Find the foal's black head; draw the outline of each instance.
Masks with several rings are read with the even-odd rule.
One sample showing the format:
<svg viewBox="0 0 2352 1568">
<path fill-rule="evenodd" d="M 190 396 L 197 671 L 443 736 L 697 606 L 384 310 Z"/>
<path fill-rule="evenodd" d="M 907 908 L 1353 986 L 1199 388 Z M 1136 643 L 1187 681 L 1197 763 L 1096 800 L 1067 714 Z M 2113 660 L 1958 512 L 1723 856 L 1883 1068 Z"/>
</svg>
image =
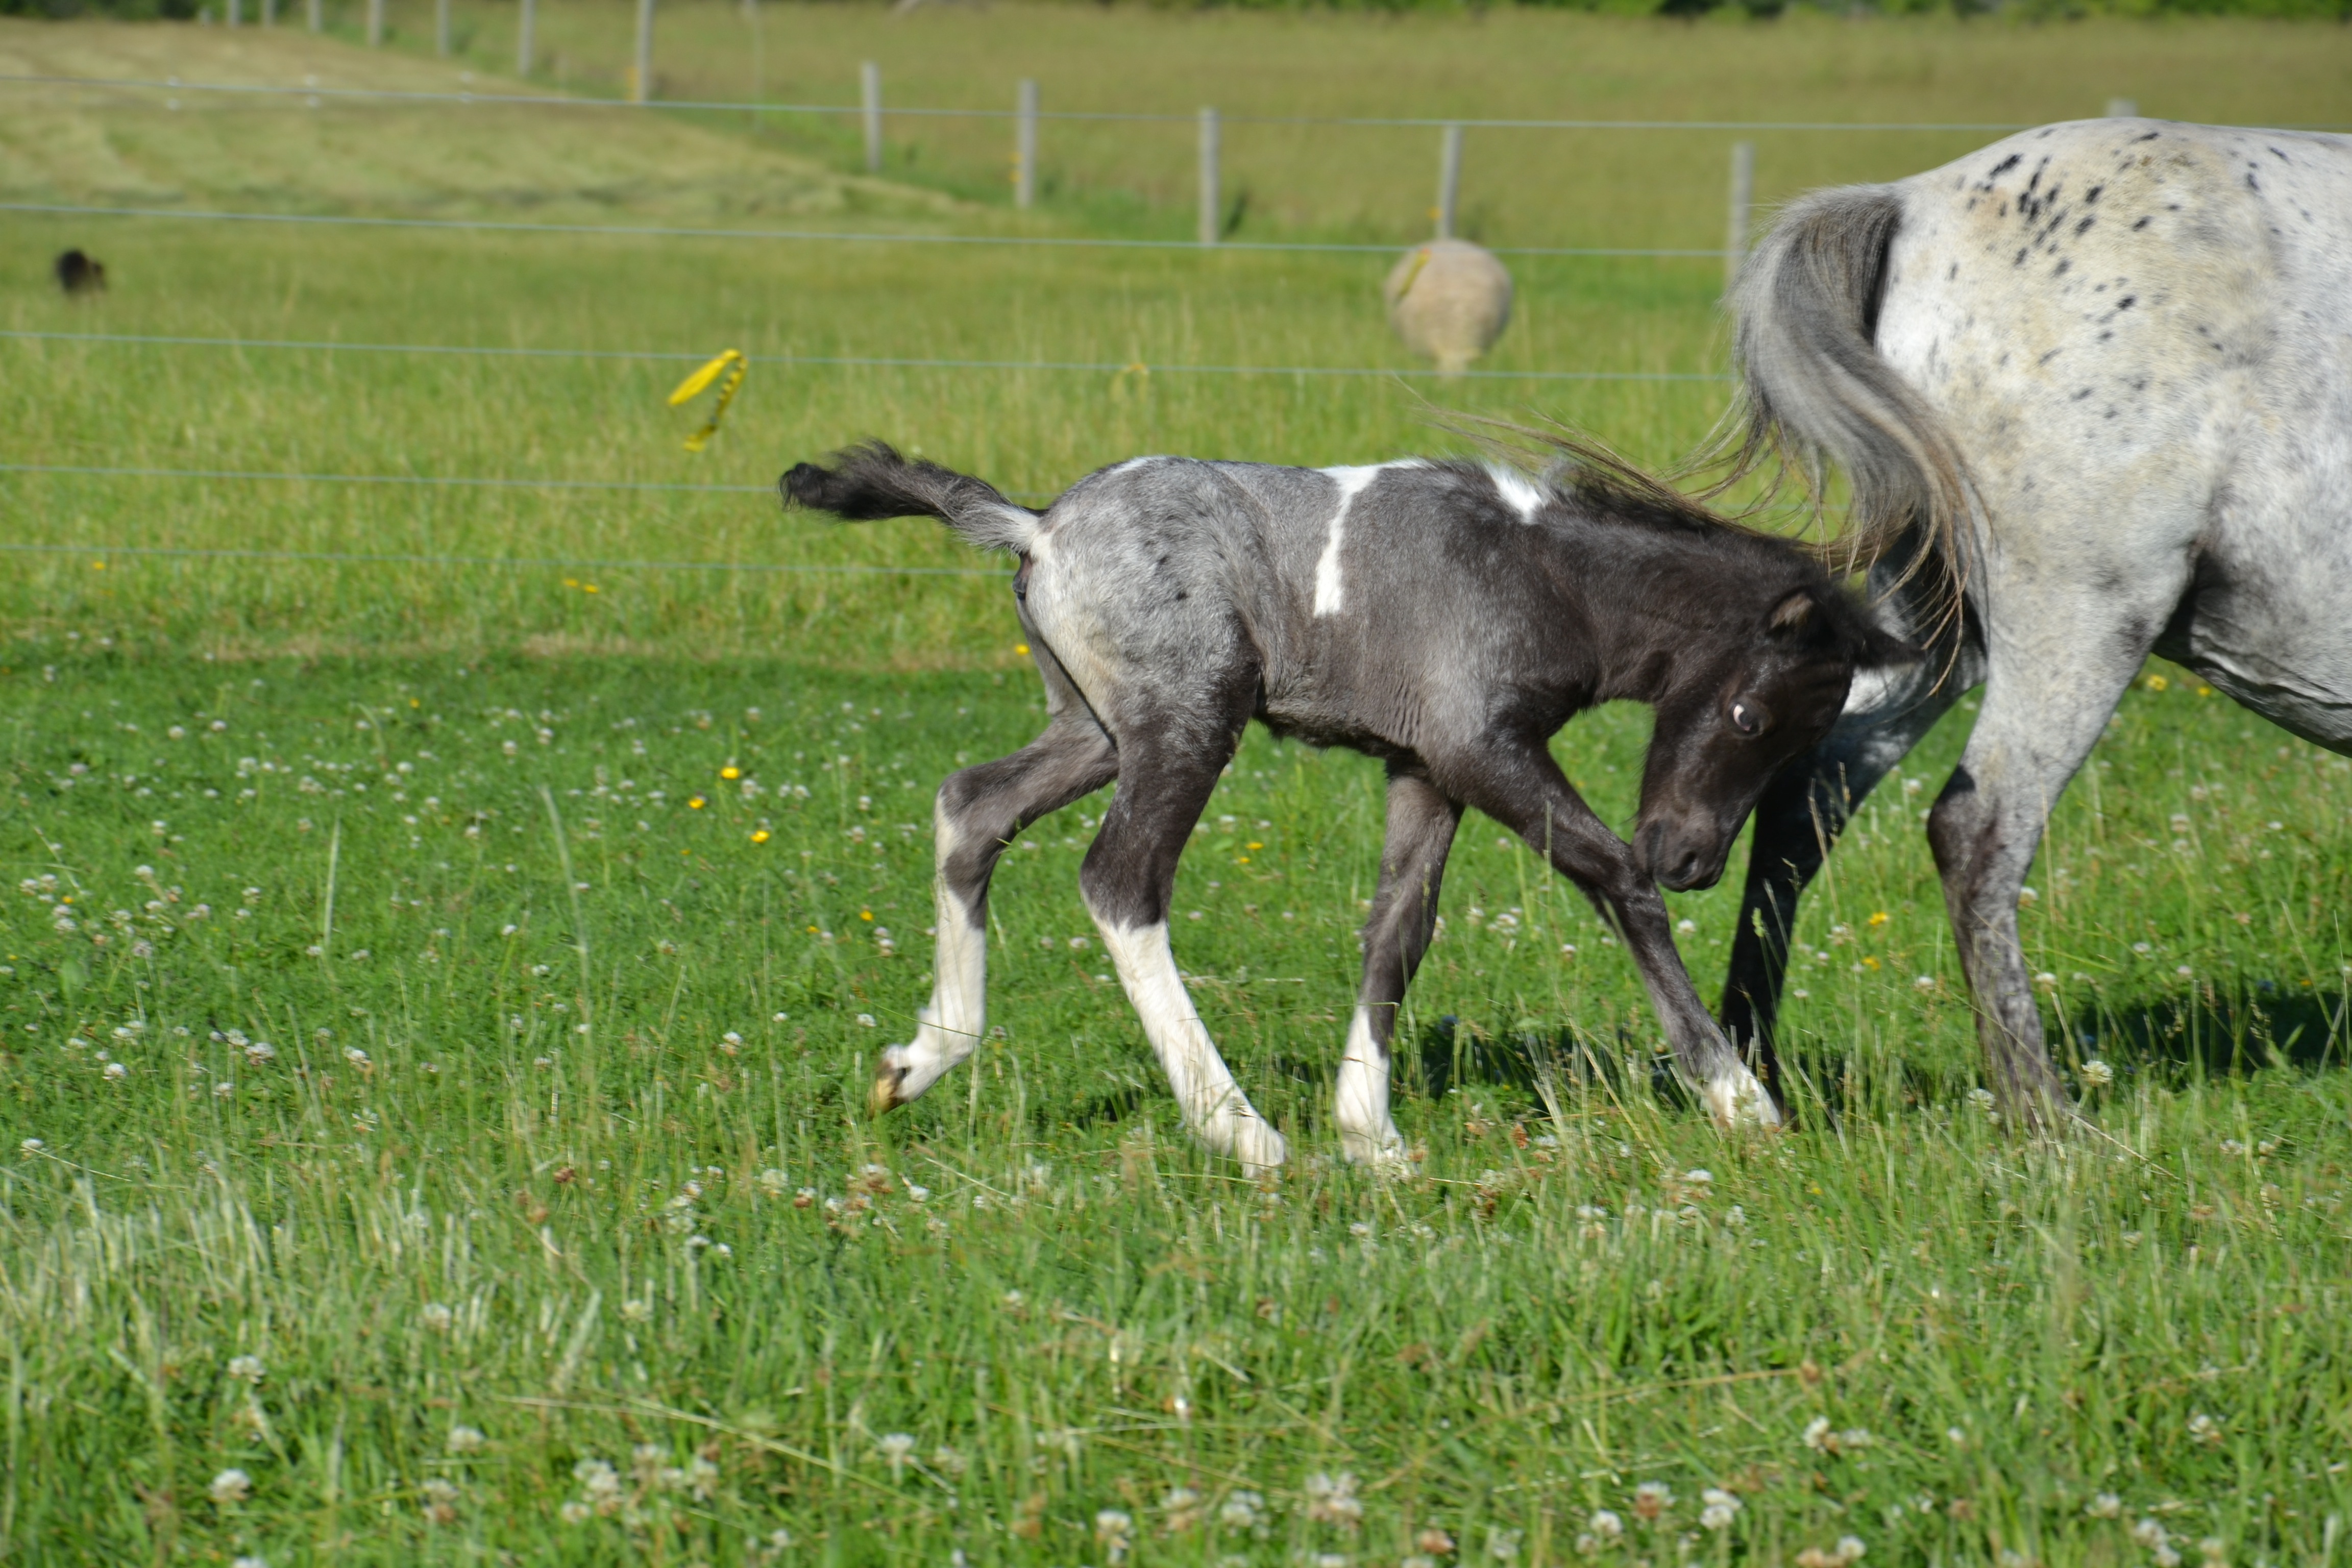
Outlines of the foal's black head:
<svg viewBox="0 0 2352 1568">
<path fill-rule="evenodd" d="M 1725 614 L 1683 649 L 1673 688 L 1655 702 L 1656 722 L 1646 761 L 1634 843 L 1657 883 L 1673 891 L 1711 887 L 1721 877 L 1731 845 L 1765 787 L 1783 766 L 1818 743 L 1838 720 L 1855 674 L 1912 661 L 1916 651 L 1877 628 L 1850 596 L 1816 572 L 1754 599 L 1737 594 Z"/>
</svg>

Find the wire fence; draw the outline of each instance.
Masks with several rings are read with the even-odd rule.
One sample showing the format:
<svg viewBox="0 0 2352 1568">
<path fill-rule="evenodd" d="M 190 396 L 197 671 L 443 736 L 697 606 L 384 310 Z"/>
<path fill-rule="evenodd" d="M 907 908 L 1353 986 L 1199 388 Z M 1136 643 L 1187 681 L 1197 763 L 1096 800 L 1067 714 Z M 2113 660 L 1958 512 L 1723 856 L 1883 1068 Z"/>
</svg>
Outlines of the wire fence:
<svg viewBox="0 0 2352 1568">
<path fill-rule="evenodd" d="M 562 94 L 275 86 L 270 85 L 0 73 L 0 83 L 333 100 L 523 106 L 547 109 L 695 111 L 809 116 L 862 117 L 870 106 L 743 100 L 599 99 Z M 1221 112 L 1224 123 L 1326 127 L 1610 132 L 2008 133 L 2033 128 L 2031 123 L 1983 121 L 1885 121 L 1486 118 L 1406 116 L 1318 116 Z M 1061 121 L 1089 122 L 1194 123 L 1198 111 L 1105 110 L 892 105 L 886 111 L 891 117 Z M 2333 124 L 2271 128 L 2315 130 L 2339 129 Z"/>
<path fill-rule="evenodd" d="M 903 565 L 841 563 L 798 564 L 764 563 L 572 559 L 508 556 L 72 544 L 0 542 L 0 552 L 107 558 L 170 558 L 551 570 L 556 571 L 722 573 L 840 575 L 925 576 L 1004 579 L 1013 574 L 1002 570 Z"/>
<path fill-rule="evenodd" d="M 0 330 L 0 341 L 86 343 L 99 345 L 195 347 L 219 350 L 342 353 L 398 355 L 664 363 L 704 362 L 708 354 L 688 352 L 491 345 L 346 342 L 329 340 L 270 340 L 173 335 Z M 1437 377 L 1438 371 L 1418 367 L 1238 365 L 1131 362 L 968 359 L 785 353 L 745 356 L 747 363 L 784 367 L 871 368 L 971 371 L 1316 377 Z M 1725 383 L 1732 378 L 1719 373 L 1693 372 L 1574 371 L 1473 369 L 1456 374 L 1464 377 L 1507 381 L 1674 383 Z"/>
<path fill-rule="evenodd" d="M 69 204 L 0 202 L 0 212 L 36 215 L 431 231 L 466 231 L 568 237 L 604 237 L 1145 251 L 1192 251 L 1205 248 L 1256 253 L 1312 253 L 1394 256 L 1404 247 L 1398 244 L 1298 241 L 1193 240 L 1111 237 L 816 231 L 670 226 L 526 222 L 502 219 L 396 217 L 367 215 L 246 212 L 136 206 L 97 206 Z M 1493 247 L 1495 255 L 1530 258 L 1723 258 L 1721 247 Z"/>
</svg>

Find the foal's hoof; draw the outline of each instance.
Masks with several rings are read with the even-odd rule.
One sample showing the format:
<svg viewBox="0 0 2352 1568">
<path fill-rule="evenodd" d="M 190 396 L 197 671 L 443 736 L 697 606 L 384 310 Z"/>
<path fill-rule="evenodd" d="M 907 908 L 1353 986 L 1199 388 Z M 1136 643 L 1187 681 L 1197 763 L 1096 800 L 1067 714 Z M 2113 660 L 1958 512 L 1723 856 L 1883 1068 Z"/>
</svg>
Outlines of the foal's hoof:
<svg viewBox="0 0 2352 1568">
<path fill-rule="evenodd" d="M 892 1052 L 887 1050 L 877 1058 L 874 1078 L 869 1088 L 866 1105 L 870 1114 L 877 1117 L 906 1102 L 906 1098 L 899 1093 L 909 1068 L 891 1060 Z"/>
</svg>

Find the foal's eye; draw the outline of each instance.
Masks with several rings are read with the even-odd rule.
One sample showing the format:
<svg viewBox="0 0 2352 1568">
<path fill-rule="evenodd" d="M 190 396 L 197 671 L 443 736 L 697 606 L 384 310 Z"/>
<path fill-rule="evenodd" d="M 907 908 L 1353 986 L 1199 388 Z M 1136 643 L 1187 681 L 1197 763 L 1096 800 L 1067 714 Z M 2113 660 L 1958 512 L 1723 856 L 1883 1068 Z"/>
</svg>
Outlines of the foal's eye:
<svg viewBox="0 0 2352 1568">
<path fill-rule="evenodd" d="M 1759 705 L 1743 700 L 1734 701 L 1729 708 L 1728 718 L 1733 728 L 1743 735 L 1751 737 L 1760 733 L 1765 725 L 1766 716 Z"/>
</svg>

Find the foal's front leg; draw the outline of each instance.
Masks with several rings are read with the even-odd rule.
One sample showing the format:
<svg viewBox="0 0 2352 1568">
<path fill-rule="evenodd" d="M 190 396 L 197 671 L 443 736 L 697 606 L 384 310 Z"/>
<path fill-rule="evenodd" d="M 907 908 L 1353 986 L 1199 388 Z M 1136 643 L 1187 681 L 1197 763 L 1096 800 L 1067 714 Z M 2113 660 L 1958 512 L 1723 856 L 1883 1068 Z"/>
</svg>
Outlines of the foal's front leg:
<svg viewBox="0 0 2352 1568">
<path fill-rule="evenodd" d="M 1576 792 L 1540 744 L 1489 752 L 1461 768 L 1461 790 L 1467 801 L 1511 827 L 1614 920 L 1633 956 L 1684 1079 L 1702 1095 L 1718 1125 L 1780 1124 L 1781 1118 L 1769 1095 L 1724 1037 L 1701 1001 L 1674 945 L 1663 900 L 1632 847 L 1611 832 Z"/>
<path fill-rule="evenodd" d="M 1385 1164 L 1402 1163 L 1404 1145 L 1390 1112 L 1392 1042 L 1401 1002 L 1431 941 L 1437 911 L 1442 875 L 1463 807 L 1438 790 L 1418 763 L 1390 765 L 1385 838 L 1378 889 L 1364 931 L 1364 957 L 1360 996 L 1339 1068 L 1334 1110 L 1344 1154 L 1351 1160 Z"/>
</svg>

